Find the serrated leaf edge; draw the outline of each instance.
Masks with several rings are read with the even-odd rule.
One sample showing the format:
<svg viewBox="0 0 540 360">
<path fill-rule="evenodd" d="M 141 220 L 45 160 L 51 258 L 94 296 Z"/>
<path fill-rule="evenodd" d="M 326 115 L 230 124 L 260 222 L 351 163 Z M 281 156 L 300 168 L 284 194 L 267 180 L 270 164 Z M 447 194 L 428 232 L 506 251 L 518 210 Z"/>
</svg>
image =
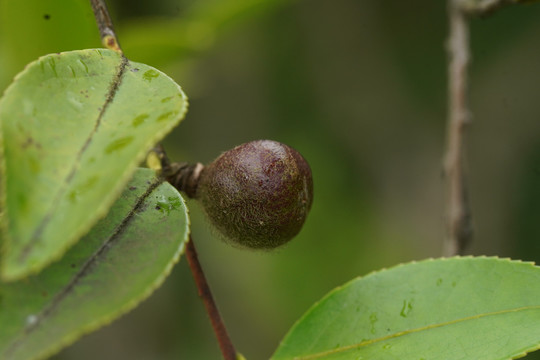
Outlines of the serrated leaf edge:
<svg viewBox="0 0 540 360">
<path fill-rule="evenodd" d="M 298 360 L 308 360 L 320 358 L 325 356 L 347 351 L 380 342 L 423 331 L 463 322 L 476 319 L 510 313 L 528 310 L 540 309 L 540 305 L 535 306 L 529 306 L 520 308 L 503 310 L 494 312 L 475 315 L 454 320 L 425 326 L 413 329 L 409 329 L 386 336 L 361 342 L 356 344 L 349 345 L 322 352 L 296 357 L 293 359 Z"/>
<path fill-rule="evenodd" d="M 72 344 L 82 337 L 102 327 L 109 325 L 114 321 L 128 313 L 152 295 L 154 291 L 158 289 L 163 284 L 165 280 L 170 274 L 173 268 L 180 260 L 185 251 L 186 244 L 190 238 L 190 233 L 191 225 L 188 208 L 184 199 L 176 189 L 169 184 L 169 185 L 178 195 L 185 210 L 186 230 L 181 244 L 174 255 L 161 274 L 139 297 L 133 299 L 121 308 L 102 317 L 87 325 L 79 331 L 67 335 L 56 343 L 56 345 L 27 360 L 44 360 L 57 353 L 66 347 Z M 169 183 L 163 182 L 160 185 Z"/>
<path fill-rule="evenodd" d="M 398 269 L 402 267 L 438 261 L 467 260 L 474 259 L 491 259 L 509 263 L 517 263 L 530 266 L 532 268 L 536 267 L 534 262 L 518 260 L 514 260 L 509 258 L 502 258 L 495 256 L 453 256 L 455 257 L 431 258 L 418 261 L 412 261 L 405 263 L 401 263 L 394 266 L 373 271 L 363 276 L 359 276 L 333 289 L 310 307 L 293 325 L 284 337 L 278 347 L 285 343 L 289 335 L 292 334 L 302 321 L 313 313 L 318 307 L 321 304 L 336 293 L 350 286 L 356 282 L 387 271 Z M 358 347 L 408 334 L 413 333 L 431 328 L 436 328 L 441 326 L 448 325 L 475 318 L 504 313 L 513 312 L 521 310 L 538 308 L 540 310 L 540 305 L 523 308 L 506 310 L 458 319 L 444 323 L 426 326 L 416 329 L 412 329 L 396 333 L 382 338 L 374 339 L 351 345 L 341 347 L 319 353 L 299 356 L 292 358 L 295 360 L 306 360 L 319 358 L 328 355 L 350 350 Z M 514 355 L 506 359 L 516 359 L 524 356 L 528 353 L 540 349 L 540 343 L 536 347 L 519 354 Z M 271 359 L 275 359 L 273 355 Z"/>
<path fill-rule="evenodd" d="M 105 216 L 116 199 L 120 196 L 122 189 L 132 176 L 136 169 L 137 164 L 143 161 L 148 151 L 154 144 L 158 142 L 184 119 L 188 109 L 188 101 L 187 97 L 180 86 L 171 78 L 167 75 L 159 70 L 151 67 L 161 75 L 171 80 L 171 82 L 177 86 L 179 92 L 182 96 L 183 105 L 175 120 L 171 121 L 168 126 L 164 126 L 161 131 L 157 132 L 152 140 L 147 141 L 138 153 L 128 165 L 128 170 L 120 176 L 116 187 L 111 190 L 108 197 L 103 199 L 100 206 L 94 212 L 94 220 L 78 228 L 73 238 L 65 243 L 64 246 L 58 247 L 56 254 L 49 257 L 48 261 L 43 263 L 30 265 L 25 272 L 14 275 L 6 274 L 6 267 L 5 262 L 0 261 L 0 278 L 4 281 L 15 281 L 37 273 L 50 264 L 59 260 L 65 253 L 72 246 L 95 225 L 95 223 Z M 50 56 L 56 56 L 69 53 L 84 51 L 97 51 L 100 55 L 102 51 L 110 51 L 118 55 L 117 53 L 111 50 L 103 49 L 85 49 L 45 55 L 30 63 L 25 66 L 24 70 L 19 73 L 15 76 L 13 81 L 4 92 L 3 98 L 13 88 L 16 81 L 27 72 L 28 68 L 34 64 Z M 6 236 L 1 239 L 2 241 L 0 252 L 1 258 L 10 252 L 11 240 Z M 0 126 L 0 174 L 5 171 L 5 163 L 3 151 L 3 137 Z M 8 221 L 4 211 L 0 217 L 0 234 L 7 234 Z M 0 195 L 0 209 L 5 208 L 5 183 L 2 181 Z M 127 61 L 126 67 L 138 63 Z M 0 98 L 0 107 L 2 102 Z"/>
<path fill-rule="evenodd" d="M 187 230 L 182 244 L 178 249 L 173 258 L 162 274 L 139 298 L 134 299 L 117 312 L 101 319 L 97 320 L 86 327 L 77 334 L 69 335 L 59 342 L 57 346 L 52 348 L 31 360 L 44 360 L 57 353 L 67 346 L 69 346 L 82 337 L 91 333 L 105 326 L 109 325 L 114 321 L 125 315 L 134 309 L 153 294 L 164 282 L 165 280 L 170 274 L 174 266 L 180 261 L 181 255 L 184 254 L 187 241 L 189 241 L 190 227 L 190 220 L 185 202 L 182 196 L 179 195 L 186 210 L 186 221 Z"/>
</svg>

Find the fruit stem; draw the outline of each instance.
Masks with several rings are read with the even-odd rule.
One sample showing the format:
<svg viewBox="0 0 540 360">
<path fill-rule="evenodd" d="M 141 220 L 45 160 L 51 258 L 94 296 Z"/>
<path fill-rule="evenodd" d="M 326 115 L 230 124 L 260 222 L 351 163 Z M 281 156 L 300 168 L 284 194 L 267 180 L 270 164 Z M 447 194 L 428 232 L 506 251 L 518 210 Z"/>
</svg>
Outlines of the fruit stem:
<svg viewBox="0 0 540 360">
<path fill-rule="evenodd" d="M 190 198 L 195 198 L 197 190 L 199 177 L 200 173 L 204 169 L 204 165 L 200 163 L 193 164 L 183 163 L 171 163 L 170 168 L 168 174 L 164 174 L 167 181 L 173 185 L 177 190 L 182 191 Z"/>
<path fill-rule="evenodd" d="M 200 263 L 198 257 L 191 234 L 186 246 L 186 254 L 189 265 L 191 271 L 200 296 L 203 302 L 211 322 L 223 356 L 224 360 L 235 360 L 244 358 L 241 355 L 237 354 L 228 334 L 218 310 Z M 190 165 L 186 163 L 171 163 L 162 145 L 157 144 L 152 151 L 158 158 L 161 165 L 162 176 L 180 191 L 185 192 L 188 197 L 195 197 L 199 176 L 204 167 L 201 163 Z M 104 0 L 90 0 L 91 5 L 94 13 L 102 41 L 103 45 L 122 54 L 122 53 L 106 4 Z"/>
<path fill-rule="evenodd" d="M 225 360 L 237 360 L 237 353 L 231 341 L 221 317 L 218 309 L 213 297 L 200 263 L 198 257 L 191 235 L 186 247 L 186 255 L 199 295 L 203 302 L 212 325 L 214 332 L 219 344 L 222 355 Z"/>
<path fill-rule="evenodd" d="M 156 167 L 160 168 L 161 176 L 178 190 L 183 192 L 190 198 L 195 198 L 199 180 L 199 176 L 204 168 L 204 165 L 200 163 L 190 164 L 186 162 L 171 162 L 168 157 L 162 145 L 158 144 L 150 151 L 158 160 L 160 164 Z"/>
<path fill-rule="evenodd" d="M 237 354 L 225 327 L 211 292 L 198 257 L 193 240 L 191 234 L 186 246 L 186 255 L 199 295 L 203 302 L 207 313 L 209 317 L 222 354 L 225 360 L 233 360 L 242 359 L 241 355 Z M 205 167 L 199 163 L 192 165 L 184 162 L 180 163 L 171 163 L 162 145 L 158 144 L 153 148 L 151 152 L 156 155 L 161 167 L 161 175 L 165 179 L 178 190 L 184 192 L 190 197 L 195 197 L 200 172 Z"/>
</svg>

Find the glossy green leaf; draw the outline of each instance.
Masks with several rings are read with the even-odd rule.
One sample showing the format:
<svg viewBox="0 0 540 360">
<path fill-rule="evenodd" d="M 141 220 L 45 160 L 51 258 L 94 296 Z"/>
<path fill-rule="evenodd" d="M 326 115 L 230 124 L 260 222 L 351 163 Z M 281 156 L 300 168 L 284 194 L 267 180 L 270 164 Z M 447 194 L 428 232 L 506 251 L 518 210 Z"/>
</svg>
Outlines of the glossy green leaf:
<svg viewBox="0 0 540 360">
<path fill-rule="evenodd" d="M 406 359 L 452 360 L 457 359 L 493 360 L 514 359 L 538 348 L 540 344 L 540 269 L 532 264 L 502 259 L 483 258 L 458 258 L 431 260 L 403 265 L 354 280 L 330 293 L 304 315 L 284 339 L 272 359 L 349 359 L 361 360 Z"/>
<path fill-rule="evenodd" d="M 101 49 L 77 51 L 48 55 L 30 64 L 6 91 L 0 102 L 0 118 L 3 141 L 2 186 L 4 216 L 2 225 L 5 245 L 1 276 L 8 280 L 17 279 L 40 270 L 52 261 L 57 259 L 100 218 L 104 215 L 150 147 L 158 141 L 182 119 L 186 111 L 187 101 L 179 86 L 163 73 L 146 65 L 128 61 L 113 51 Z"/>
<path fill-rule="evenodd" d="M 186 206 L 180 195 L 171 185 L 156 178 L 153 171 L 148 169 L 139 169 L 119 199 L 112 207 L 106 218 L 97 223 L 93 229 L 65 254 L 61 261 L 53 264 L 39 274 L 17 282 L 0 284 L 0 360 L 42 359 L 74 341 L 80 336 L 101 326 L 133 308 L 161 284 L 179 258 L 188 237 L 189 223 Z"/>
</svg>

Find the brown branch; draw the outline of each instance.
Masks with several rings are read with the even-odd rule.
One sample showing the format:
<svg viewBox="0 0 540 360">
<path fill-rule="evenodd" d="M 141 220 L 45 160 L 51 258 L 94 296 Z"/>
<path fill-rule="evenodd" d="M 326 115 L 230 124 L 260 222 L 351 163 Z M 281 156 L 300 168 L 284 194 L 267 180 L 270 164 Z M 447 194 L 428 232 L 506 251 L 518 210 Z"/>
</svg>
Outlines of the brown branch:
<svg viewBox="0 0 540 360">
<path fill-rule="evenodd" d="M 460 0 L 460 8 L 468 14 L 473 15 L 484 15 L 489 14 L 502 7 L 508 5 L 515 4 L 521 2 L 529 2 L 526 0 Z"/>
<path fill-rule="evenodd" d="M 463 253 L 466 246 L 472 238 L 471 214 L 464 169 L 464 135 L 465 127 L 470 118 L 467 99 L 468 98 L 467 71 L 469 60 L 469 30 L 466 15 L 460 7 L 461 0 L 448 0 L 449 32 L 448 48 L 449 58 L 449 94 L 449 106 L 447 136 L 447 146 L 445 162 L 445 173 L 447 180 L 447 237 L 444 248 L 444 256 L 450 256 Z"/>
<path fill-rule="evenodd" d="M 90 0 L 91 5 L 94 13 L 100 34 L 103 45 L 107 48 L 118 52 L 122 54 L 122 50 L 119 44 L 105 1 L 106 0 Z"/>
<path fill-rule="evenodd" d="M 211 322 L 223 356 L 225 360 L 237 360 L 237 354 L 228 334 L 221 317 L 202 269 L 192 238 L 190 238 L 186 246 L 186 256 L 200 296 L 203 302 Z"/>
<path fill-rule="evenodd" d="M 228 334 L 220 315 L 203 272 L 191 235 L 186 245 L 186 256 L 195 282 L 198 289 L 198 293 L 202 300 L 211 322 L 223 356 L 225 360 L 238 360 L 244 358 L 239 354 L 237 354 Z M 198 177 L 203 168 L 202 164 L 189 165 L 186 163 L 171 163 L 162 145 L 158 143 L 151 152 L 156 155 L 161 167 L 161 175 L 165 180 L 173 181 L 172 185 L 185 192 L 192 198 L 195 194 Z M 90 0 L 102 41 L 103 45 L 108 48 L 123 54 L 115 33 L 111 18 L 104 0 Z"/>
<path fill-rule="evenodd" d="M 191 272 L 198 290 L 198 293 L 204 304 L 207 313 L 209 317 L 223 357 L 226 360 L 233 360 L 242 359 L 241 355 L 237 354 L 228 334 L 208 284 L 198 257 L 191 235 L 186 245 L 186 255 Z M 197 184 L 198 176 L 203 167 L 200 163 L 193 165 L 186 163 L 171 163 L 162 145 L 158 143 L 151 151 L 157 158 L 160 163 L 161 170 L 161 176 L 172 184 L 177 190 L 185 192 L 190 197 L 194 196 Z"/>
</svg>

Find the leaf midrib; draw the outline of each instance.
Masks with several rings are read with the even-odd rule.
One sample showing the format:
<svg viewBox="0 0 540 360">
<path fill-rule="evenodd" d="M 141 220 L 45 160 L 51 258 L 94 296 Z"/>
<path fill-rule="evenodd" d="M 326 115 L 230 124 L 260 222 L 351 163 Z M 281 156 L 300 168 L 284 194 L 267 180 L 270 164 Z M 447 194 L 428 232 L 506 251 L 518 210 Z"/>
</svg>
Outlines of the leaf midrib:
<svg viewBox="0 0 540 360">
<path fill-rule="evenodd" d="M 417 328 L 402 331 L 389 335 L 378 338 L 372 339 L 358 343 L 336 348 L 331 350 L 321 352 L 312 354 L 295 357 L 292 359 L 297 360 L 307 360 L 320 358 L 326 356 L 348 351 L 391 339 L 428 330 L 472 320 L 483 318 L 485 317 L 501 315 L 515 312 L 540 309 L 540 305 L 534 305 L 532 306 L 527 306 L 516 308 L 502 310 L 480 314 L 470 316 L 452 320 L 436 324 L 432 324 Z"/>
<path fill-rule="evenodd" d="M 82 157 L 91 143 L 101 124 L 105 113 L 113 101 L 117 91 L 120 85 L 127 66 L 129 62 L 127 58 L 122 55 L 121 61 L 109 87 L 105 101 L 95 122 L 94 127 L 78 152 L 69 172 L 62 183 L 62 185 L 56 194 L 48 211 L 47 211 L 28 242 L 23 248 L 19 256 L 19 262 L 24 262 L 30 253 L 32 248 L 42 235 L 44 230 L 50 222 L 53 214 L 74 177 L 79 167 Z"/>
<path fill-rule="evenodd" d="M 138 197 L 133 207 L 126 215 L 112 233 L 92 255 L 88 259 L 81 267 L 80 269 L 66 285 L 61 289 L 57 293 L 36 317 L 35 321 L 31 324 L 26 326 L 21 334 L 13 340 L 13 341 L 3 352 L 6 359 L 18 349 L 22 344 L 23 340 L 38 328 L 58 307 L 62 302 L 72 291 L 76 285 L 90 273 L 93 265 L 110 250 L 112 245 L 124 231 L 132 220 L 134 219 L 137 212 L 143 209 L 143 203 L 157 187 L 163 183 L 163 179 L 156 178 L 148 187 L 144 193 Z"/>
</svg>

